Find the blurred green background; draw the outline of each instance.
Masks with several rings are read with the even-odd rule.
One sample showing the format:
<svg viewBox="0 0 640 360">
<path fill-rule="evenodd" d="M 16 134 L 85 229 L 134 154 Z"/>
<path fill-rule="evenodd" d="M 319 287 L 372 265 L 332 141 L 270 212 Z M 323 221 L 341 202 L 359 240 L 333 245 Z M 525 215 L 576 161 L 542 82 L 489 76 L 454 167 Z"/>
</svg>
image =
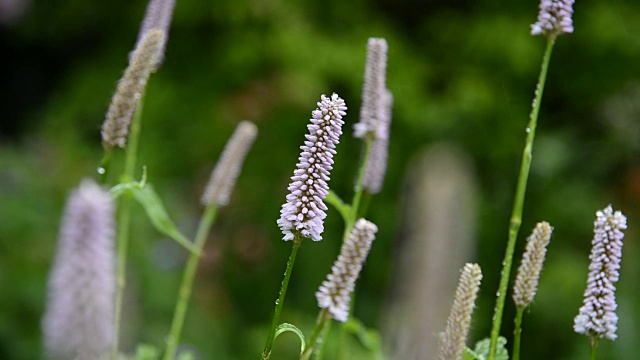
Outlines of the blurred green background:
<svg viewBox="0 0 640 360">
<path fill-rule="evenodd" d="M 403 201 L 407 166 L 418 151 L 436 142 L 451 142 L 472 158 L 478 186 L 476 258 L 485 273 L 473 327 L 474 340 L 488 335 L 531 100 L 546 39 L 529 35 L 529 25 L 536 21 L 538 2 L 447 0 L 319 1 L 240 0 L 177 2 L 164 65 L 151 79 L 146 97 L 139 163 L 147 165 L 150 179 L 182 231 L 192 236 L 201 211 L 198 200 L 213 165 L 236 124 L 244 118 L 256 122 L 260 132 L 229 205 L 220 212 L 199 271 L 182 341 L 195 347 L 204 359 L 257 359 L 264 342 L 291 244 L 282 242 L 276 223 L 310 114 L 322 93 L 338 92 L 350 108 L 330 187 L 349 200 L 362 144 L 351 136 L 351 125 L 357 122 L 367 37 L 385 37 L 389 43 L 388 86 L 395 98 L 388 172 L 383 192 L 371 201 L 368 217 L 381 228 L 358 286 L 356 315 L 368 326 L 381 329 L 397 262 L 396 251 L 403 238 Z M 83 177 L 92 176 L 102 155 L 99 132 L 112 92 L 126 65 L 146 5 L 145 1 L 86 1 L 0 0 L 0 258 L 0 359 L 40 359 L 40 319 L 43 314 L 47 274 L 55 249 L 59 220 L 67 194 Z M 575 34 L 560 36 L 554 51 L 541 112 L 518 252 L 537 221 L 548 220 L 555 228 L 538 296 L 524 320 L 523 359 L 585 359 L 588 351 L 588 339 L 572 332 L 573 318 L 582 302 L 595 211 L 611 203 L 629 217 L 618 294 L 619 340 L 601 342 L 599 359 L 633 359 L 640 353 L 640 268 L 637 236 L 640 207 L 640 3 L 634 0 L 611 2 L 577 1 L 574 18 Z M 138 341 L 161 345 L 170 323 L 185 252 L 151 229 L 139 206 L 134 207 L 134 221 L 124 346 L 130 350 Z M 323 242 L 306 242 L 300 251 L 282 319 L 310 333 L 317 311 L 314 294 L 338 252 L 342 223 L 336 211 L 330 210 Z M 292 334 L 277 340 L 275 358 L 288 358 L 298 345 Z M 509 298 L 502 333 L 510 339 L 514 309 Z"/>
</svg>

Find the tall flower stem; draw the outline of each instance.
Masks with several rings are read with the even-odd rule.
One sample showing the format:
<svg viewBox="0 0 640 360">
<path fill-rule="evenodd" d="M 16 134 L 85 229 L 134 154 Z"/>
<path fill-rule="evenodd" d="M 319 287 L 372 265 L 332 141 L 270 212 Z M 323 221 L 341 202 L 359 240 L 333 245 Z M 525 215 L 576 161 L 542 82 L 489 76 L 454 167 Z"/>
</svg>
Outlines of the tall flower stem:
<svg viewBox="0 0 640 360">
<path fill-rule="evenodd" d="M 513 351 L 512 360 L 519 360 L 520 356 L 521 339 L 522 327 L 521 329 L 522 323 L 523 314 L 525 308 L 518 308 L 515 320 L 514 339 L 514 344 Z"/>
<path fill-rule="evenodd" d="M 313 331 L 307 343 L 307 345 L 303 353 L 300 357 L 300 360 L 309 360 L 314 350 L 319 337 L 325 328 L 327 324 L 331 319 L 331 315 L 327 309 L 322 309 L 319 314 L 316 326 Z"/>
<path fill-rule="evenodd" d="M 343 235 L 343 243 L 347 240 L 354 226 L 355 222 L 358 217 L 359 209 L 363 193 L 363 185 L 367 164 L 369 160 L 373 140 L 367 137 L 364 144 L 364 154 L 359 168 L 355 187 L 355 191 L 351 206 L 349 207 L 350 213 L 348 216 L 343 216 L 345 223 L 345 227 Z"/>
<path fill-rule="evenodd" d="M 198 252 L 197 253 L 191 252 L 184 271 L 182 279 L 169 335 L 167 341 L 167 345 L 163 359 L 168 360 L 173 359 L 174 353 L 179 342 L 186 312 L 188 307 L 199 259 L 198 253 L 202 252 L 210 230 L 215 221 L 217 212 L 217 205 L 214 204 L 207 207 L 200 221 L 198 229 L 195 238 L 194 244 Z"/>
<path fill-rule="evenodd" d="M 126 270 L 128 246 L 130 232 L 131 198 L 131 194 L 124 194 L 120 199 L 118 214 L 117 247 L 118 260 L 117 273 L 117 283 L 115 303 L 115 315 L 114 338 L 111 359 L 116 360 L 118 356 L 120 327 L 121 323 L 122 303 L 126 281 Z M 132 181 L 134 177 L 137 158 L 138 140 L 141 129 L 141 118 L 142 120 L 144 94 L 140 94 L 141 98 L 137 105 L 133 120 L 131 124 L 131 130 L 128 138 L 129 142 L 126 150 L 125 167 L 124 173 L 120 179 L 123 183 Z M 104 176 L 106 179 L 106 168 Z"/>
<path fill-rule="evenodd" d="M 590 360 L 596 360 L 596 354 L 598 342 L 598 338 L 597 337 L 593 337 L 589 340 L 591 340 L 590 356 Z"/>
<path fill-rule="evenodd" d="M 296 236 L 293 240 L 293 246 L 287 265 L 278 299 L 276 303 L 271 326 L 262 355 L 262 359 L 266 360 L 270 358 L 272 348 L 276 329 L 279 323 L 280 316 L 283 306 L 289 282 L 298 250 L 302 242 L 302 237 Z"/>
<path fill-rule="evenodd" d="M 548 36 L 546 48 L 543 58 L 539 77 L 535 92 L 535 97 L 532 107 L 527 128 L 527 134 L 525 147 L 523 152 L 521 164 L 509 229 L 509 236 L 504 259 L 500 282 L 494 314 L 491 334 L 490 349 L 488 359 L 495 360 L 498 339 L 500 331 L 510 274 L 513 261 L 513 255 L 519 230 L 522 220 L 523 206 L 532 157 L 532 150 L 537 124 L 537 120 L 541 103 L 549 62 L 555 42 L 555 36 Z"/>
</svg>

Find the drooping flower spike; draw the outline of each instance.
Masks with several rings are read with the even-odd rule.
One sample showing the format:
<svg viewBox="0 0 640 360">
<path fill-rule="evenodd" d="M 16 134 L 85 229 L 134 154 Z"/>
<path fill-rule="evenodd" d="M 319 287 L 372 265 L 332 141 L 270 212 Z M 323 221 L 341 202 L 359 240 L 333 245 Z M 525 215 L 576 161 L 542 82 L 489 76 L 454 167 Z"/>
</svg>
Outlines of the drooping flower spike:
<svg viewBox="0 0 640 360">
<path fill-rule="evenodd" d="M 615 293 L 616 288 L 614 284 L 618 281 L 624 234 L 622 230 L 627 228 L 626 217 L 619 211 L 614 211 L 610 205 L 602 211 L 597 211 L 591 250 L 589 272 L 583 305 L 574 321 L 574 330 L 578 333 L 587 335 L 594 341 L 604 337 L 610 340 L 615 340 L 617 327 L 618 317 L 615 312 L 617 308 Z"/>
<path fill-rule="evenodd" d="M 281 208 L 281 216 L 277 223 L 284 235 L 283 240 L 292 240 L 297 236 L 309 238 L 315 241 L 322 241 L 323 223 L 327 208 L 323 201 L 328 194 L 329 189 L 328 184 L 330 172 L 333 167 L 333 158 L 336 146 L 339 142 L 339 137 L 342 133 L 343 118 L 346 114 L 347 108 L 343 99 L 334 93 L 330 98 L 322 95 L 317 109 L 312 112 L 311 124 L 307 125 L 310 134 L 305 135 L 306 140 L 300 148 L 302 150 L 288 189 L 290 193 L 286 196 L 286 201 Z"/>
</svg>

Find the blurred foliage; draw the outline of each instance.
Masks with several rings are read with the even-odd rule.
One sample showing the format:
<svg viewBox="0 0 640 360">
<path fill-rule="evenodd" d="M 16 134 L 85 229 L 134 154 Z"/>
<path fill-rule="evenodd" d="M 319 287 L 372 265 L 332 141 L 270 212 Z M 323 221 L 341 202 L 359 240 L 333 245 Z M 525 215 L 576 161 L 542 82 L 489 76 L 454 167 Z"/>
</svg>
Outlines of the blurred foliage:
<svg viewBox="0 0 640 360">
<path fill-rule="evenodd" d="M 350 136 L 350 125 L 357 121 L 367 37 L 385 37 L 389 43 L 388 85 L 395 97 L 388 175 L 383 192 L 371 201 L 368 217 L 381 228 L 358 286 L 356 315 L 367 327 L 380 328 L 393 274 L 395 246 L 402 233 L 402 187 L 406 167 L 415 152 L 436 141 L 454 142 L 474 158 L 481 188 L 477 258 L 485 274 L 474 320 L 475 339 L 488 335 L 529 108 L 545 41 L 529 35 L 528 25 L 536 20 L 538 2 L 443 0 L 321 1 L 242 0 L 181 2 L 177 4 L 164 65 L 151 79 L 146 97 L 139 163 L 147 166 L 149 178 L 183 233 L 193 234 L 201 209 L 197 202 L 210 171 L 236 123 L 245 118 L 257 123 L 260 133 L 246 163 L 230 205 L 220 211 L 200 267 L 183 337 L 204 359 L 247 359 L 259 356 L 291 244 L 282 242 L 276 223 L 310 113 L 322 93 L 338 92 L 349 105 L 346 133 L 339 149 L 330 186 L 337 194 L 349 198 L 361 144 Z M 552 59 L 540 119 L 520 239 L 542 218 L 556 227 L 536 301 L 524 318 L 523 359 L 585 359 L 588 340 L 572 332 L 572 323 L 583 298 L 594 213 L 611 202 L 629 217 L 619 289 L 619 340 L 601 342 L 601 359 L 630 359 L 640 352 L 640 317 L 638 245 L 640 186 L 640 4 L 634 0 L 576 3 L 575 34 L 560 36 Z M 99 131 L 111 95 L 135 40 L 146 2 L 68 0 L 61 2 L 32 0 L 19 20 L 0 24 L 0 51 L 3 55 L 0 112 L 0 358 L 21 360 L 40 358 L 40 318 L 43 312 L 47 274 L 55 248 L 58 224 L 67 192 L 86 176 L 93 176 L 101 155 Z M 161 345 L 168 331 L 185 252 L 153 229 L 138 206 L 135 211 L 124 346 L 132 352 L 138 342 Z M 317 308 L 313 295 L 338 252 L 343 223 L 333 208 L 328 215 L 324 242 L 303 244 L 292 278 L 282 321 L 292 323 L 307 333 L 312 329 Z M 293 335 L 279 336 L 273 358 L 293 358 L 299 345 Z M 508 302 L 502 333 L 510 339 L 514 307 Z"/>
</svg>

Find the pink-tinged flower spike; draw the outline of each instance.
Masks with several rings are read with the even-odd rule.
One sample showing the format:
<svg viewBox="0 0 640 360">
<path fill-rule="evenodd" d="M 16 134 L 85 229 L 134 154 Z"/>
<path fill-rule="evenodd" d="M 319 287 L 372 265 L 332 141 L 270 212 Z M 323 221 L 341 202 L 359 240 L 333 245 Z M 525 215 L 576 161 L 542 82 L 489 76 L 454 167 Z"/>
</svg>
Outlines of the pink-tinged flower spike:
<svg viewBox="0 0 640 360">
<path fill-rule="evenodd" d="M 328 184 L 330 172 L 332 168 L 336 145 L 339 143 L 339 137 L 342 133 L 343 118 L 346 114 L 347 108 L 343 99 L 334 93 L 329 99 L 323 94 L 317 108 L 312 114 L 311 124 L 307 125 L 310 134 L 305 135 L 307 139 L 300 148 L 302 150 L 288 189 L 290 192 L 286 197 L 287 202 L 282 206 L 280 218 L 277 222 L 284 235 L 284 240 L 293 240 L 297 235 L 317 241 L 322 240 L 323 224 L 327 208 L 323 201 L 329 192 Z"/>
<path fill-rule="evenodd" d="M 611 340 L 616 340 L 616 334 L 618 317 L 615 312 L 617 306 L 615 298 L 615 284 L 618 280 L 621 259 L 624 233 L 621 231 L 627 228 L 626 217 L 619 211 L 613 212 L 611 205 L 603 210 L 596 212 L 597 219 L 594 223 L 594 236 L 591 249 L 589 272 L 586 290 L 584 294 L 584 303 L 574 321 L 574 330 L 578 333 L 588 335 L 594 343 L 599 339 L 605 337 Z"/>
<path fill-rule="evenodd" d="M 42 323 L 45 353 L 46 357 L 52 359 L 96 359 L 110 352 L 113 343 L 115 278 L 114 233 L 114 208 L 112 197 L 92 180 L 84 180 L 77 190 L 73 191 L 68 200 L 62 221 L 56 253 L 48 283 L 48 296 L 46 310 Z"/>
<path fill-rule="evenodd" d="M 365 190 L 371 194 L 376 194 L 381 191 L 386 173 L 388 154 L 388 143 L 392 113 L 393 100 L 393 96 L 389 90 L 385 90 L 384 95 L 382 99 L 384 106 L 380 115 L 379 137 L 374 140 L 371 146 L 369 157 L 366 167 L 362 185 Z"/>
<path fill-rule="evenodd" d="M 548 245 L 550 241 L 553 229 L 548 222 L 539 222 L 528 239 L 525 252 L 515 280 L 513 298 L 515 303 L 518 308 L 526 308 L 532 303 L 537 291 L 540 275 L 544 262 Z"/>
<path fill-rule="evenodd" d="M 130 126 L 135 110 L 145 88 L 150 75 L 156 68 L 165 37 L 164 31 L 159 29 L 152 29 L 147 31 L 133 52 L 130 63 L 118 85 L 108 110 L 107 115 L 102 127 L 102 139 L 104 148 L 109 150 L 118 147 L 124 148 L 126 144 Z"/>
<path fill-rule="evenodd" d="M 144 18 L 138 35 L 137 44 L 140 43 L 146 32 L 154 28 L 160 29 L 164 31 L 165 35 L 158 58 L 157 65 L 158 66 L 163 62 L 166 44 L 167 41 L 175 4 L 175 0 L 150 0 L 147 6 Z"/>
<path fill-rule="evenodd" d="M 444 333 L 441 334 L 438 350 L 438 360 L 456 360 L 461 359 L 465 347 L 466 341 L 471 325 L 471 320 L 482 277 L 480 265 L 467 263 L 463 268 L 455 294 L 454 301 L 449 315 Z"/>
<path fill-rule="evenodd" d="M 252 122 L 246 121 L 242 121 L 237 127 L 234 133 L 225 146 L 223 153 L 211 174 L 209 181 L 201 199 L 202 204 L 207 206 L 215 203 L 219 207 L 227 205 L 239 174 L 241 170 L 244 159 L 251 147 L 257 135 L 258 129 Z"/>
<path fill-rule="evenodd" d="M 378 230 L 377 226 L 371 222 L 361 218 L 356 223 L 348 238 L 344 243 L 337 259 L 332 266 L 332 272 L 322 284 L 316 293 L 316 297 L 318 301 L 318 306 L 328 310 L 332 317 L 337 321 L 346 322 L 349 315 L 349 307 L 351 300 L 351 294 L 354 290 L 355 284 Z"/>
<path fill-rule="evenodd" d="M 367 48 L 367 57 L 365 67 L 363 91 L 359 122 L 354 125 L 354 136 L 358 138 L 364 138 L 368 136 L 375 138 L 380 138 L 386 136 L 381 118 L 385 113 L 386 75 L 388 46 L 386 40 L 382 38 L 369 38 Z"/>
<path fill-rule="evenodd" d="M 565 33 L 573 33 L 574 29 L 572 19 L 574 0 L 541 0 L 539 7 L 540 9 L 537 22 L 531 25 L 531 34 L 533 35 L 556 36 Z"/>
</svg>

